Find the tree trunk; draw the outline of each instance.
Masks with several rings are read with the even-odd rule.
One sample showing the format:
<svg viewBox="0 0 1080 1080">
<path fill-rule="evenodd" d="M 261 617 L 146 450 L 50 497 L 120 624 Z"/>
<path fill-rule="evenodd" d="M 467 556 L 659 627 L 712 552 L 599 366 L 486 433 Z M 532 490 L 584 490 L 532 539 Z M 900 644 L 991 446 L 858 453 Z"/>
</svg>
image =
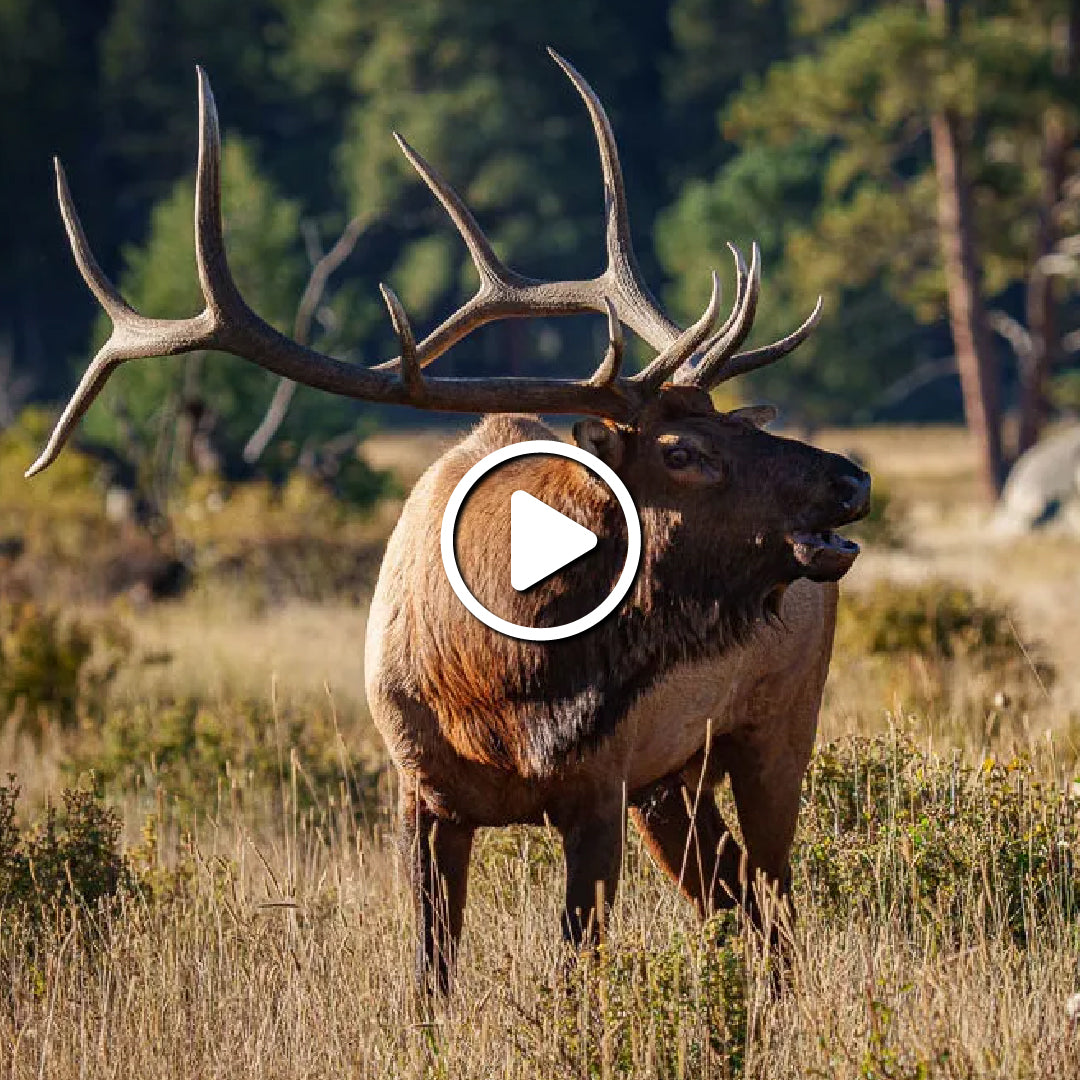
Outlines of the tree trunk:
<svg viewBox="0 0 1080 1080">
<path fill-rule="evenodd" d="M 1017 447 L 1018 456 L 1037 442 L 1046 412 L 1045 387 L 1047 377 L 1055 362 L 1057 350 L 1057 316 L 1053 277 L 1040 264 L 1054 249 L 1058 238 L 1053 211 L 1064 175 L 1065 155 L 1068 145 L 1063 124 L 1048 116 L 1045 122 L 1041 201 L 1032 268 L 1027 281 L 1026 302 L 1026 320 L 1031 342 L 1030 356 L 1019 358 L 1019 425 Z"/>
<path fill-rule="evenodd" d="M 956 118 L 944 108 L 930 117 L 931 147 L 938 189 L 938 222 L 947 287 L 949 312 L 957 365 L 960 375 L 967 423 L 978 452 L 981 487 L 991 502 L 999 496 L 1003 475 L 1000 392 L 1000 375 L 993 351 L 986 311 L 983 304 L 969 189 L 964 172 Z M 951 30 L 952 4 L 945 0 L 926 0 L 928 12 L 944 29 Z"/>
<path fill-rule="evenodd" d="M 1059 341 L 1056 298 L 1052 273 L 1048 273 L 1042 261 L 1053 252 L 1060 237 L 1055 212 L 1066 176 L 1068 154 L 1073 138 L 1073 132 L 1063 110 L 1051 105 L 1043 120 L 1044 139 L 1042 158 L 1041 202 L 1032 268 L 1027 287 L 1027 323 L 1032 343 L 1032 354 L 1020 366 L 1020 412 L 1017 454 L 1022 453 L 1036 443 L 1046 415 L 1045 384 L 1057 358 Z M 1080 33 L 1080 0 L 1072 0 L 1067 16 L 1054 29 L 1054 68 L 1057 75 L 1063 78 L 1075 74 Z"/>
</svg>

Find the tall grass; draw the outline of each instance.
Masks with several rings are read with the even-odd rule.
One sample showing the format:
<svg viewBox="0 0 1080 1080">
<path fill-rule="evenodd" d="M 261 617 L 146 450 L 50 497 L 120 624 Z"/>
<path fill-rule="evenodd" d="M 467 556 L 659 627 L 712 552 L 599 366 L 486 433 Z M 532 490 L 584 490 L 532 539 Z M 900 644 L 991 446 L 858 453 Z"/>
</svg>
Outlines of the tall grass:
<svg viewBox="0 0 1080 1080">
<path fill-rule="evenodd" d="M 305 805 L 295 764 L 282 770 L 276 820 L 252 822 L 241 808 L 186 827 L 165 812 L 156 843 L 135 853 L 137 882 L 114 901 L 31 926 L 12 908 L 5 909 L 0 954 L 7 989 L 0 1001 L 0 1070 L 13 1077 L 434 1076 L 1060 1077 L 1074 1075 L 1080 1043 L 1070 1030 L 1064 1005 L 1077 984 L 1076 853 L 1080 805 L 1049 752 L 1034 761 L 966 767 L 897 735 L 824 747 L 808 786 L 796 868 L 800 908 L 787 987 L 778 994 L 760 943 L 729 914 L 700 927 L 634 842 L 629 847 L 621 890 L 600 953 L 570 967 L 556 931 L 561 869 L 554 838 L 540 829 L 485 834 L 476 852 L 459 981 L 448 1000 L 418 997 L 411 978 L 411 914 L 384 806 L 360 818 L 344 785 Z"/>
</svg>

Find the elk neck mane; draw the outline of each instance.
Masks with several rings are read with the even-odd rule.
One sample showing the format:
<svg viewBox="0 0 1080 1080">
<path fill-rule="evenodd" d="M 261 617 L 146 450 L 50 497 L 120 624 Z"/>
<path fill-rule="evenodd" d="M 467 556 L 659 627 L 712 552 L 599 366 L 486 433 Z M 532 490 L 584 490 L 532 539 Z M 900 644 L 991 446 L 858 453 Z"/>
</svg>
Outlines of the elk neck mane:
<svg viewBox="0 0 1080 1080">
<path fill-rule="evenodd" d="M 582 634 L 555 642 L 535 643 L 501 635 L 476 620 L 450 591 L 438 557 L 438 527 L 427 530 L 425 565 L 438 567 L 412 595 L 408 635 L 418 692 L 434 711 L 442 734 L 464 758 L 530 775 L 547 775 L 610 735 L 640 695 L 677 664 L 716 655 L 745 639 L 753 627 L 768 617 L 766 599 L 773 583 L 754 580 L 751 552 L 717 550 L 717 538 L 691 535 L 675 509 L 639 507 L 643 537 L 642 559 L 632 593 L 609 618 Z M 457 548 L 463 577 L 479 600 L 500 616 L 525 625 L 556 625 L 584 615 L 605 597 L 621 571 L 625 555 L 625 524 L 610 491 L 579 465 L 554 456 L 538 471 L 534 462 L 512 462 L 493 475 L 489 490 L 480 484 L 459 519 Z M 522 594 L 508 587 L 509 526 L 505 506 L 517 484 L 590 527 L 602 539 L 590 555 Z M 498 416 L 487 419 L 445 459 L 437 483 L 436 505 L 425 512 L 437 521 L 455 484 L 473 463 L 499 447 L 531 439 L 557 439 L 536 417 Z"/>
</svg>

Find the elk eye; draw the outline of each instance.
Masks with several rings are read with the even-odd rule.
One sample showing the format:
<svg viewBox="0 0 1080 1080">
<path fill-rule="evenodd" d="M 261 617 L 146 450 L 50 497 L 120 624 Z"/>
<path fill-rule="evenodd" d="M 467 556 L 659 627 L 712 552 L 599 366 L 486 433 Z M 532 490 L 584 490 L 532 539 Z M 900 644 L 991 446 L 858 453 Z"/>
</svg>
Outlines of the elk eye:
<svg viewBox="0 0 1080 1080">
<path fill-rule="evenodd" d="M 675 447 L 665 451 L 664 459 L 667 466 L 674 469 L 684 469 L 690 465 L 694 457 L 693 451 L 685 447 Z"/>
</svg>

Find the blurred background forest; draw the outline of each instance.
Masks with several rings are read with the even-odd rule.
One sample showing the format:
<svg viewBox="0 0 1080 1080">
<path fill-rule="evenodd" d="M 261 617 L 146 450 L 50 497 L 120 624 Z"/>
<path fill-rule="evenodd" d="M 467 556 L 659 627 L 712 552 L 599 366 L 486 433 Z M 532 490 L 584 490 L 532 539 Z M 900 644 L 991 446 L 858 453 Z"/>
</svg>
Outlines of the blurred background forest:
<svg viewBox="0 0 1080 1080">
<path fill-rule="evenodd" d="M 0 0 L 0 970 L 0 1058 L 11 1077 L 420 1076 L 1024 1077 L 1075 1076 L 1080 1025 L 1080 560 L 1080 0 L 707 0 L 492 2 L 468 0 Z M 754 942 L 723 917 L 703 929 L 632 838 L 605 961 L 570 978 L 555 926 L 562 862 L 544 830 L 493 831 L 477 841 L 458 996 L 426 1012 L 410 981 L 410 910 L 393 836 L 393 772 L 365 705 L 362 643 L 373 580 L 404 495 L 467 421 L 291 390 L 254 365 L 219 354 L 136 361 L 118 371 L 57 462 L 30 482 L 22 478 L 107 327 L 70 258 L 49 158 L 60 155 L 88 236 L 105 270 L 145 315 L 188 316 L 201 307 L 193 251 L 197 62 L 211 75 L 223 126 L 224 209 L 233 274 L 254 307 L 283 331 L 360 364 L 398 352 L 377 283 L 388 282 L 425 334 L 476 288 L 464 244 L 390 137 L 398 129 L 461 192 L 509 265 L 535 277 L 582 277 L 600 269 L 603 249 L 600 169 L 589 117 L 544 45 L 566 55 L 605 101 L 621 146 L 638 257 L 657 294 L 684 323 L 701 313 L 714 266 L 734 296 L 729 240 L 764 257 L 756 343 L 786 334 L 824 296 L 824 317 L 811 338 L 783 362 L 723 386 L 732 399 L 776 402 L 790 431 L 863 461 L 875 477 L 872 514 L 852 530 L 864 549 L 843 585 L 835 650 L 795 851 L 795 982 L 782 1000 Z M 568 376 L 593 370 L 607 342 L 604 320 L 585 317 L 489 325 L 435 362 L 439 374 Z"/>
<path fill-rule="evenodd" d="M 225 194 L 229 249 L 241 287 L 264 317 L 336 354 L 370 364 L 396 352 L 376 283 L 390 282 L 421 329 L 432 326 L 475 287 L 464 247 L 390 138 L 399 129 L 460 189 L 510 265 L 535 276 L 581 276 L 597 270 L 602 249 L 599 174 L 588 121 L 575 94 L 541 49 L 551 43 L 585 74 L 606 103 L 621 143 L 638 252 L 649 278 L 680 320 L 694 318 L 706 299 L 710 268 L 720 267 L 732 296 L 727 241 L 762 244 L 765 282 L 756 335 L 775 337 L 799 323 L 821 293 L 826 314 L 814 337 L 786 362 L 752 376 L 740 395 L 773 399 L 796 426 L 968 419 L 986 491 L 996 493 L 1014 453 L 1033 443 L 1047 417 L 1080 402 L 1073 352 L 1080 344 L 1076 43 L 1080 4 L 1067 0 L 856 2 L 849 0 L 689 0 L 617 5 L 597 0 L 521 5 L 431 0 L 187 0 L 0 0 L 0 426 L 11 424 L 25 403 L 61 401 L 105 330 L 69 256 L 54 196 L 49 158 L 60 154 L 98 258 L 138 309 L 160 316 L 188 315 L 199 307 L 190 230 L 196 136 L 194 63 L 212 75 L 226 133 Z M 275 391 L 274 378 L 238 360 L 198 357 L 127 365 L 81 430 L 83 445 L 163 490 L 182 469 L 238 471 L 258 456 L 269 473 L 303 461 L 336 475 L 371 424 L 416 423 L 418 418 L 299 391 L 277 439 L 249 444 Z M 585 372 L 603 343 L 599 318 L 492 326 L 439 363 L 454 374 Z M 367 474 L 351 481 L 362 499 L 375 490 Z"/>
</svg>

